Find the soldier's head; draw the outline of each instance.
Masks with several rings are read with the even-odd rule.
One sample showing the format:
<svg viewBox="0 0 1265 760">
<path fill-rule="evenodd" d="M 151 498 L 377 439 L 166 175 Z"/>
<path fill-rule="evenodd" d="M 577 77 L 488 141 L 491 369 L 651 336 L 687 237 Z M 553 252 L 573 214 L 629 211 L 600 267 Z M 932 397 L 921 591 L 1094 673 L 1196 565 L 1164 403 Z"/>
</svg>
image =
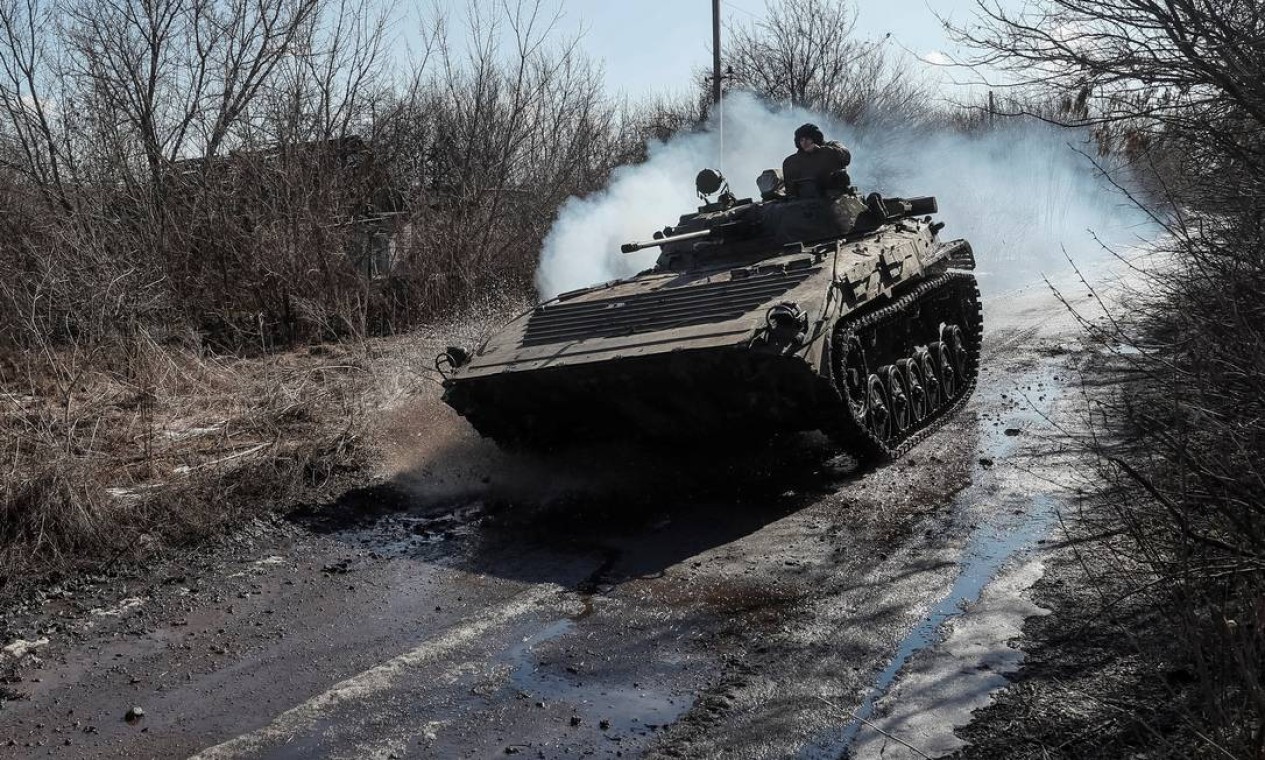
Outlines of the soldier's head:
<svg viewBox="0 0 1265 760">
<path fill-rule="evenodd" d="M 799 127 L 794 134 L 794 138 L 797 149 L 807 152 L 811 152 L 824 143 L 824 136 L 821 130 L 815 124 L 807 123 Z"/>
</svg>

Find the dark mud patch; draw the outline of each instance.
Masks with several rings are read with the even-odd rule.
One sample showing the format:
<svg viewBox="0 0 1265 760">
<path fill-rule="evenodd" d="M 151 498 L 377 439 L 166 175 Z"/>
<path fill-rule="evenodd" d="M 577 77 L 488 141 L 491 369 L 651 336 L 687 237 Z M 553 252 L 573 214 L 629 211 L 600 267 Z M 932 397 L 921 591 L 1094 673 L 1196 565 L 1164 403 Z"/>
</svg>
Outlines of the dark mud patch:
<svg viewBox="0 0 1265 760">
<path fill-rule="evenodd" d="M 0 686 L 0 709 L 3 709 L 4 703 L 29 699 L 29 695 L 19 690 L 9 686 Z"/>
<path fill-rule="evenodd" d="M 367 527 L 387 515 L 416 509 L 417 505 L 411 493 L 401 485 L 393 482 L 369 484 L 347 491 L 327 504 L 303 506 L 291 512 L 287 518 L 294 523 L 316 533 L 331 533 L 342 530 Z"/>
<path fill-rule="evenodd" d="M 424 482 L 428 476 L 424 467 L 388 482 L 350 492 L 331 504 L 291 515 L 295 524 L 348 545 L 348 552 L 443 563 L 472 572 L 528 582 L 559 582 L 558 561 L 597 562 L 595 570 L 574 590 L 582 594 L 605 594 L 628 579 L 657 577 L 664 569 L 695 554 L 747 535 L 814 502 L 861 474 L 855 461 L 839 452 L 824 436 L 800 433 L 760 442 L 667 449 L 650 449 L 613 446 L 546 455 L 501 455 L 512 461 L 513 477 L 488 476 L 490 481 L 457 496 L 446 492 L 441 499 Z M 530 479 L 531 486 L 515 485 Z"/>
<path fill-rule="evenodd" d="M 666 606 L 687 609 L 702 607 L 719 615 L 740 615 L 749 623 L 758 623 L 760 619 L 779 620 L 795 605 L 812 597 L 810 592 L 788 586 L 772 586 L 765 582 L 741 578 L 719 578 L 697 585 L 685 586 L 680 584 L 647 582 L 632 591 L 652 595 L 658 603 Z"/>
</svg>

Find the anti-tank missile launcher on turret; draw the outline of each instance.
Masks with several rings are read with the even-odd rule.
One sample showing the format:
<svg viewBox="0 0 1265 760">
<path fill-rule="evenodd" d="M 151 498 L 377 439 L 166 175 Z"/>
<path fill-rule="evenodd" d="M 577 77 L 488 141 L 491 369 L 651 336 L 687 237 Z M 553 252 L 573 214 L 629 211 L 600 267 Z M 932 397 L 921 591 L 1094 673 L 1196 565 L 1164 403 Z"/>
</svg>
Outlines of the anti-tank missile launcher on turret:
<svg viewBox="0 0 1265 760">
<path fill-rule="evenodd" d="M 624 253 L 659 246 L 655 267 L 628 279 L 561 294 L 508 324 L 471 352 L 452 347 L 436 360 L 445 377 L 444 399 L 482 434 L 510 447 L 543 448 L 599 439 L 679 439 L 820 429 L 861 458 L 897 457 L 936 427 L 969 397 L 977 376 L 982 321 L 971 248 L 965 240 L 941 241 L 935 198 L 859 198 L 842 171 L 822 188 L 808 183 L 788 196 L 776 169 L 760 175 L 761 200 L 736 199 L 717 172 L 703 170 L 695 183 L 704 204 L 646 242 L 624 244 Z"/>
</svg>

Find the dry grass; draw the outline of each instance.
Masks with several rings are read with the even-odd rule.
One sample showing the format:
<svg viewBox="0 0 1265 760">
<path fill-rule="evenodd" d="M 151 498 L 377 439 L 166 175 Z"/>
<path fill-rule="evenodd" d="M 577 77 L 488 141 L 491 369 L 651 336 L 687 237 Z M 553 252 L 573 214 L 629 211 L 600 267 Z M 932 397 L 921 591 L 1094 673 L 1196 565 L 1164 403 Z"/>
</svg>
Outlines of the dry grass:
<svg viewBox="0 0 1265 760">
<path fill-rule="evenodd" d="M 119 561 L 138 561 L 227 532 L 265 511 L 330 499 L 351 484 L 386 474 L 391 458 L 382 454 L 398 427 L 423 423 L 396 419 L 420 399 L 431 405 L 440 394 L 432 359 L 449 340 L 470 345 L 523 307 L 523 303 L 491 301 L 452 321 L 400 336 L 312 346 L 251 358 L 212 356 L 182 346 L 163 346 L 143 335 L 127 345 L 15 354 L 0 360 L 0 547 L 0 595 L 56 572 L 97 569 Z"/>
<path fill-rule="evenodd" d="M 364 351 L 324 347 L 253 359 L 211 358 L 145 341 L 130 347 L 130 372 L 124 375 L 65 354 L 48 354 L 6 377 L 0 397 L 0 445 L 6 474 L 0 487 L 0 561 L 8 569 L 3 584 L 56 571 L 134 558 L 205 538 L 239 523 L 244 517 L 306 497 L 318 496 L 342 475 L 362 471 L 369 461 L 365 439 L 379 379 Z"/>
</svg>

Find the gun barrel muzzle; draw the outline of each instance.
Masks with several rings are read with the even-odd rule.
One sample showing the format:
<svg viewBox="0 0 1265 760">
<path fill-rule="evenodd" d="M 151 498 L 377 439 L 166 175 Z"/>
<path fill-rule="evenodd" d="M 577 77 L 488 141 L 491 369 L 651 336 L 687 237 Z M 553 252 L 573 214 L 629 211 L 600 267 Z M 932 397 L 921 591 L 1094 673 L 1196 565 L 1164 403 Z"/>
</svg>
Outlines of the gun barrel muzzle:
<svg viewBox="0 0 1265 760">
<path fill-rule="evenodd" d="M 626 253 L 632 253 L 647 248 L 661 246 L 665 244 L 694 239 L 704 238 L 715 234 L 715 229 L 704 229 L 691 232 L 674 235 L 661 238 L 647 242 L 634 242 L 621 245 L 621 252 Z"/>
</svg>

